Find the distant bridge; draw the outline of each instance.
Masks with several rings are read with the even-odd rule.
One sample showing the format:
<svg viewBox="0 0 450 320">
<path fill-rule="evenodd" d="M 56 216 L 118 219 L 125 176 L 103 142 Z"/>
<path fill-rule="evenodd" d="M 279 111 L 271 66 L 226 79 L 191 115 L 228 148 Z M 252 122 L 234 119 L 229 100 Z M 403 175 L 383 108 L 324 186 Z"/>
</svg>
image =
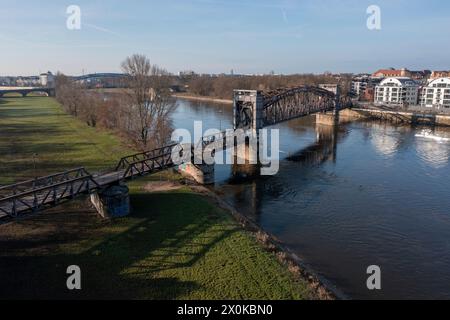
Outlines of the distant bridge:
<svg viewBox="0 0 450 320">
<path fill-rule="evenodd" d="M 105 173 L 100 173 L 92 175 L 83 168 L 76 169 L 7 186 L 0 187 L 0 221 L 16 218 L 29 213 L 35 213 L 46 208 L 56 206 L 66 201 L 70 201 L 80 195 L 94 193 L 134 178 L 150 174 L 173 167 L 172 154 L 175 148 L 179 148 L 180 144 L 172 144 L 167 146 L 146 152 L 139 153 L 122 158 L 115 168 Z M 257 129 L 292 119 L 306 116 L 310 114 L 343 109 L 351 106 L 351 100 L 339 96 L 339 95 L 321 88 L 304 86 L 295 88 L 283 89 L 265 93 L 258 91 L 236 90 L 234 98 L 234 117 L 235 129 Z M 226 140 L 226 134 L 221 134 L 203 137 L 201 141 L 202 150 L 222 139 Z"/>
<path fill-rule="evenodd" d="M 55 96 L 55 88 L 41 87 L 0 87 L 0 98 L 7 94 L 14 93 L 22 95 L 22 97 L 26 97 L 28 94 L 33 93 L 44 93 L 48 95 L 49 96 Z"/>
<path fill-rule="evenodd" d="M 118 73 L 96 73 L 92 74 L 88 74 L 80 76 L 75 76 L 71 78 L 75 81 L 91 81 L 104 79 L 119 78 L 126 78 L 127 76 L 126 74 Z"/>
</svg>

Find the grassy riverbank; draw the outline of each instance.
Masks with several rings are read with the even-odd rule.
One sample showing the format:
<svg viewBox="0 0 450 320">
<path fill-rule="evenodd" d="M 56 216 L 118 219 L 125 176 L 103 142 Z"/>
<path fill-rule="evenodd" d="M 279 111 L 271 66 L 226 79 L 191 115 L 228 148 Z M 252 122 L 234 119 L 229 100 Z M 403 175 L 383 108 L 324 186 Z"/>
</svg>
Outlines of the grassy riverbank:
<svg viewBox="0 0 450 320">
<path fill-rule="evenodd" d="M 104 298 L 159 299 L 299 299 L 311 297 L 306 284 L 295 279 L 272 255 L 261 248 L 251 234 L 241 229 L 227 213 L 213 205 L 210 201 L 186 188 L 168 191 L 149 192 L 151 181 L 170 178 L 166 172 L 130 183 L 131 202 L 133 209 L 132 216 L 110 222 L 101 220 L 91 208 L 87 199 L 81 199 L 45 212 L 31 218 L 0 226 L 0 298 Z M 0 166 L 0 183 L 8 183 L 38 174 L 43 174 L 83 165 L 92 171 L 102 169 L 115 163 L 120 156 L 131 151 L 111 134 L 90 128 L 62 112 L 59 105 L 51 98 L 0 99 Z M 82 291 L 70 292 L 66 289 L 66 267 L 74 264 L 80 266 L 82 271 Z M 34 153 L 39 155 L 35 171 L 32 166 Z"/>
<path fill-rule="evenodd" d="M 22 180 L 66 170 L 83 166 L 90 171 L 97 171 L 114 165 L 120 157 L 134 152 L 129 148 L 123 146 L 114 135 L 101 130 L 91 128 L 64 112 L 54 98 L 42 97 L 27 97 L 25 98 L 14 98 L 0 99 L 0 184 L 12 183 L 17 180 Z"/>
</svg>

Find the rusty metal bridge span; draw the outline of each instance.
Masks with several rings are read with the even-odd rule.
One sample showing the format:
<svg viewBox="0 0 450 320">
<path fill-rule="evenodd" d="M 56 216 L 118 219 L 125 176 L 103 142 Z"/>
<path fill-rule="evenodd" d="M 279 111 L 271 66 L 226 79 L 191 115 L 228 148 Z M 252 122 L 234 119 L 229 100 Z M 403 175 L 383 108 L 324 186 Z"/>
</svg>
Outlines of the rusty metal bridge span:
<svg viewBox="0 0 450 320">
<path fill-rule="evenodd" d="M 6 186 L 0 186 L 0 223 L 41 211 L 49 207 L 53 207 L 82 195 L 94 193 L 134 178 L 158 172 L 175 166 L 172 157 L 175 148 L 179 147 L 179 144 L 173 144 L 153 150 L 135 154 L 120 159 L 116 167 L 103 173 L 90 174 L 85 168 L 79 168 Z M 240 90 L 235 90 L 234 109 L 234 129 L 257 129 L 292 119 L 316 113 L 342 109 L 349 107 L 352 102 L 348 99 L 343 99 L 338 95 L 321 88 L 304 86 L 268 92 Z M 203 137 L 200 142 L 202 150 L 222 139 L 226 141 L 228 132 L 223 132 L 217 135 Z M 218 144 L 223 145 L 225 149 L 227 144 Z"/>
<path fill-rule="evenodd" d="M 313 114 L 331 111 L 338 111 L 352 106 L 352 100 L 347 96 L 341 95 L 338 85 L 334 91 L 325 88 L 326 86 L 321 87 L 307 86 L 298 86 L 300 87 L 285 88 L 267 92 L 255 90 L 234 90 L 234 128 L 251 129 L 256 130 L 283 122 Z"/>
</svg>

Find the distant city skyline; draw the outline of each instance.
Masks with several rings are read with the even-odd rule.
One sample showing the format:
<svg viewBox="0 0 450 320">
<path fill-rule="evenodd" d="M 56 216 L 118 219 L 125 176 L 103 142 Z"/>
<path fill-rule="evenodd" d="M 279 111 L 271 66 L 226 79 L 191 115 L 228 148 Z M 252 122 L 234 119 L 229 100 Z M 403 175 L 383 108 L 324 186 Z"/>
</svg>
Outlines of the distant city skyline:
<svg viewBox="0 0 450 320">
<path fill-rule="evenodd" d="M 446 78 L 450 70 L 432 70 L 428 69 L 412 70 L 408 68 L 391 68 L 383 68 L 378 70 L 374 70 L 366 72 L 346 72 L 348 71 L 334 73 L 329 71 L 321 72 L 293 73 L 277 73 L 273 71 L 264 73 L 237 73 L 232 70 L 228 72 L 210 73 L 205 73 L 195 72 L 195 70 L 181 70 L 177 72 L 171 72 L 168 74 L 175 76 L 189 76 L 193 75 L 206 76 L 260 76 L 275 75 L 273 76 L 281 75 L 283 76 L 313 74 L 311 75 L 339 75 L 352 74 L 355 76 L 363 76 L 367 75 L 375 77 L 385 78 L 392 77 L 411 77 L 407 75 L 376 76 L 379 70 L 392 70 L 393 72 L 397 72 L 404 70 L 415 72 L 422 72 L 429 71 L 429 74 L 433 73 L 440 74 L 444 73 Z M 125 75 L 122 71 L 117 72 L 95 72 L 76 74 L 64 73 L 64 75 L 73 77 L 77 79 L 86 76 L 90 76 Z M 38 79 L 42 75 L 49 74 L 56 75 L 57 73 L 50 70 L 46 72 L 35 74 L 22 74 L 18 75 L 0 74 L 0 78 L 5 78 L 9 77 L 14 78 L 34 78 Z"/>
<path fill-rule="evenodd" d="M 450 70 L 450 18 L 450 3 L 437 0 L 353 0 L 253 1 L 175 0 L 170 2 L 152 1 L 85 0 L 75 1 L 40 1 L 24 0 L 19 2 L 5 2 L 0 11 L 0 76 L 36 75 L 49 70 L 74 75 L 107 72 L 121 72 L 120 63 L 125 57 L 134 53 L 146 54 L 156 64 L 175 74 L 184 70 L 192 70 L 198 73 L 229 73 L 231 69 L 236 74 L 268 74 L 272 71 L 283 74 L 332 72 L 371 73 L 381 68 L 407 68 L 411 70 Z M 66 28 L 67 9 L 71 4 L 81 7 L 81 30 L 70 30 Z M 366 11 L 370 5 L 378 5 L 381 10 L 381 30 L 368 30 L 366 23 L 369 16 Z"/>
</svg>

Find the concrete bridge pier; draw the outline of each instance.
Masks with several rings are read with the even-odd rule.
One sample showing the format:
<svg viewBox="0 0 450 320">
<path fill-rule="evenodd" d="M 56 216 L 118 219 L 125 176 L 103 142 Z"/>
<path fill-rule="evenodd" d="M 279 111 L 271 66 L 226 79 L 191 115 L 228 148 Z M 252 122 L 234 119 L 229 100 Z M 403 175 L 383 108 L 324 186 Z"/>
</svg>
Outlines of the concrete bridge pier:
<svg viewBox="0 0 450 320">
<path fill-rule="evenodd" d="M 259 160 L 259 143 L 251 143 L 247 140 L 246 143 L 239 146 L 235 146 L 234 159 L 232 169 L 232 174 L 234 178 L 245 178 L 259 176 L 261 168 L 261 164 Z"/>
<path fill-rule="evenodd" d="M 338 125 L 316 124 L 316 140 L 319 145 L 321 145 L 326 155 L 331 154 L 333 162 L 335 162 L 337 157 L 337 150 L 338 132 L 339 128 Z"/>
<path fill-rule="evenodd" d="M 264 99 L 261 91 L 255 90 L 235 90 L 234 93 L 233 105 L 234 119 L 234 129 L 254 130 L 258 130 L 264 127 Z"/>
<path fill-rule="evenodd" d="M 247 165 L 249 164 L 256 165 L 259 163 L 259 137 L 254 133 L 256 138 L 252 138 L 248 137 L 245 142 L 239 145 L 234 145 L 234 163 L 238 164 Z"/>
<path fill-rule="evenodd" d="M 123 185 L 114 185 L 90 195 L 91 202 L 96 209 L 100 216 L 104 218 L 112 218 L 128 216 L 130 213 L 130 203 L 129 190 L 127 186 Z"/>
<path fill-rule="evenodd" d="M 316 124 L 321 125 L 329 125 L 334 126 L 339 124 L 340 118 L 340 112 L 336 110 L 333 111 L 324 113 L 320 113 L 316 114 Z"/>
<path fill-rule="evenodd" d="M 257 164 L 239 164 L 235 163 L 232 167 L 232 175 L 234 179 L 244 179 L 253 177 L 257 177 L 260 175 L 261 169 L 261 165 Z"/>
</svg>

